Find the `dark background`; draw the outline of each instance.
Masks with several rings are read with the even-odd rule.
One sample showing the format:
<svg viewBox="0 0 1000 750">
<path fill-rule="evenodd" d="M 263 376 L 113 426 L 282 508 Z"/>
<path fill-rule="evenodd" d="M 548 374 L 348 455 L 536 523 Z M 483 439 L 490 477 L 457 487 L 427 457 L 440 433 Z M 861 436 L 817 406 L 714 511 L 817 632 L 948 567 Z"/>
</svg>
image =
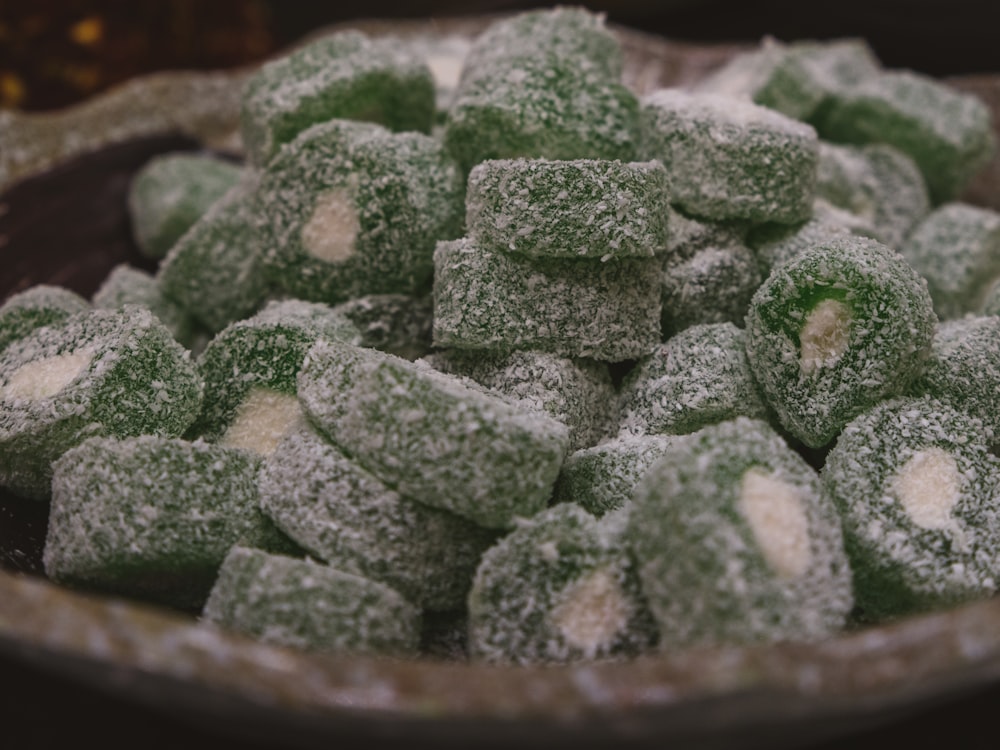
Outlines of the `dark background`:
<svg viewBox="0 0 1000 750">
<path fill-rule="evenodd" d="M 317 28 L 343 20 L 367 17 L 437 17 L 510 11 L 538 5 L 518 2 L 400 2 L 368 0 L 361 11 L 346 3 L 257 0 L 166 0 L 154 3 L 123 0 L 0 0 L 0 106 L 40 111 L 72 104 L 133 76 L 158 70 L 224 68 L 262 60 Z M 755 41 L 767 34 L 783 39 L 865 36 L 887 67 L 906 67 L 939 76 L 1000 71 L 1000 32 L 991 20 L 997 0 L 829 0 L 820 3 L 790 0 L 673 0 L 654 2 L 627 1 L 578 3 L 607 13 L 611 22 L 687 41 Z M 98 693 L 61 675 L 49 675 L 13 660 L 0 660 L 0 747 L 51 748 L 70 742 L 98 743 L 101 748 L 137 747 L 148 750 L 184 747 L 257 750 L 279 748 L 281 743 L 233 739 L 232 728 L 193 726 L 150 708 Z M 993 707 L 1000 707 L 1000 689 L 995 688 L 843 740 L 810 746 L 811 750 L 882 748 L 904 743 L 912 750 L 924 747 L 996 748 Z"/>
</svg>

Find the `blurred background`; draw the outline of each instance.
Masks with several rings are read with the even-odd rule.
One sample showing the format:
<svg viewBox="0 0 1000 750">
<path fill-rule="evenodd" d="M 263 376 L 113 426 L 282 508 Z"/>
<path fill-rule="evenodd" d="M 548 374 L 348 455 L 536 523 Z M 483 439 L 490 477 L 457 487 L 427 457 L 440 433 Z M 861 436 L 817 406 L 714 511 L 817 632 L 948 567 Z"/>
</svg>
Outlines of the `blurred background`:
<svg viewBox="0 0 1000 750">
<path fill-rule="evenodd" d="M 41 110 L 67 106 L 133 76 L 165 69 L 219 69 L 255 62 L 272 55 L 320 27 L 356 18 L 438 17 L 515 11 L 546 4 L 505 0 L 466 1 L 452 0 L 366 0 L 361 11 L 355 4 L 291 0 L 0 0 L 0 107 Z M 569 2 L 607 13 L 609 21 L 680 40 L 697 41 L 757 41 L 767 33 L 780 39 L 825 38 L 853 35 L 866 37 L 886 67 L 905 67 L 940 76 L 1000 70 L 1000 43 L 991 19 L 997 0 L 844 0 L 814 4 L 796 0 L 623 0 L 619 2 Z"/>
</svg>

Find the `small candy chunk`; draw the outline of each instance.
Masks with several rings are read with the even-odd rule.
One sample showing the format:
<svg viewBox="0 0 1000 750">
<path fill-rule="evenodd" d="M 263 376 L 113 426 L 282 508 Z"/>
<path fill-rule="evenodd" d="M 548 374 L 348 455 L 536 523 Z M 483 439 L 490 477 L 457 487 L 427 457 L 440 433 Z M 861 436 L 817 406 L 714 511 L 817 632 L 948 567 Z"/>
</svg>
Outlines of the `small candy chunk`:
<svg viewBox="0 0 1000 750">
<path fill-rule="evenodd" d="M 762 280 L 757 259 L 744 242 L 742 227 L 696 220 L 675 211 L 671 215 L 671 226 L 678 229 L 660 258 L 662 266 L 661 283 L 661 331 L 664 339 L 693 325 L 728 322 L 742 327 L 748 303 Z"/>
<path fill-rule="evenodd" d="M 264 171 L 254 204 L 264 248 L 263 273 L 278 290 L 294 297 L 333 304 L 368 294 L 421 294 L 429 291 L 433 269 L 432 255 L 436 241 L 459 236 L 462 228 L 464 184 L 457 168 L 437 140 L 416 132 L 393 133 L 375 124 L 335 120 L 309 128 L 283 147 Z"/>
<path fill-rule="evenodd" d="M 331 651 L 401 656 L 414 654 L 419 644 L 421 612 L 389 586 L 306 559 L 302 560 L 235 545 L 226 557 L 202 613 L 203 620 L 255 637 L 263 642 L 315 651 Z"/>
<path fill-rule="evenodd" d="M 247 82 L 243 92 L 240 123 L 247 155 L 252 164 L 264 165 L 276 154 L 282 144 L 292 141 L 299 133 L 316 124 L 335 119 L 361 120 L 379 123 L 392 130 L 429 132 L 433 123 L 436 91 L 431 71 L 406 45 L 391 37 L 372 39 L 357 31 L 349 30 L 331 34 L 308 43 L 288 55 L 265 64 Z"/>
<path fill-rule="evenodd" d="M 481 554 L 495 541 L 496 534 L 460 517 L 402 497 L 310 428 L 305 428 L 288 435 L 265 460 L 260 475 L 260 506 L 278 527 L 314 555 L 342 571 L 353 572 L 391 586 L 418 607 L 441 612 L 462 607 Z"/>
<path fill-rule="evenodd" d="M 435 346 L 502 351 L 537 349 L 568 357 L 586 357 L 610 363 L 630 359 L 649 353 L 660 340 L 660 261 L 655 258 L 621 258 L 605 262 L 556 258 L 541 259 L 486 250 L 468 237 L 438 244 L 434 255 L 435 271 L 433 290 L 435 315 L 433 334 Z"/>
<path fill-rule="evenodd" d="M 310 419 L 343 451 L 401 495 L 460 515 L 486 527 L 510 528 L 517 516 L 530 516 L 545 507 L 568 448 L 568 428 L 550 417 L 520 409 L 480 387 L 475 388 L 456 378 L 378 351 L 330 340 L 317 342 L 309 352 L 299 377 L 299 397 Z"/>
<path fill-rule="evenodd" d="M 844 146 L 821 142 L 816 191 L 817 196 L 870 222 L 880 242 L 898 250 L 911 230 L 930 210 L 929 197 L 920 171 L 912 159 L 893 147 L 883 144 L 874 144 L 860 147 Z"/>
<path fill-rule="evenodd" d="M 914 393 L 932 396 L 954 408 L 980 419 L 992 434 L 994 443 L 1000 436 L 1000 317 L 993 315 L 981 317 L 969 316 L 941 323 L 934 337 L 929 358 L 913 389 Z"/>
<path fill-rule="evenodd" d="M 831 441 L 848 421 L 884 398 L 904 392 L 919 373 L 928 353 L 937 320 L 926 284 L 899 254 L 875 241 L 858 237 L 845 237 L 814 246 L 774 270 L 752 299 L 746 322 L 746 350 L 755 379 L 783 427 L 809 447 L 818 448 Z"/>
<path fill-rule="evenodd" d="M 188 609 L 202 607 L 226 553 L 234 543 L 268 546 L 277 533 L 258 508 L 256 480 L 259 461 L 244 452 L 177 438 L 142 436 L 128 439 L 92 438 L 65 453 L 54 465 L 50 519 L 43 557 L 46 574 L 57 582 L 99 591 L 132 596 Z"/>
<path fill-rule="evenodd" d="M 649 648 L 655 641 L 655 628 L 643 601 L 636 576 L 623 539 L 624 524 L 621 510 L 598 520 L 574 504 L 560 504 L 522 522 L 483 556 L 469 598 L 469 654 L 472 659 L 502 663 L 562 663 L 591 659 L 632 656 Z"/>
<path fill-rule="evenodd" d="M 860 228 L 852 222 L 852 215 L 832 206 L 822 199 L 817 199 L 814 205 L 813 217 L 798 225 L 764 224 L 753 227 L 747 237 L 747 244 L 754 250 L 763 279 L 767 277 L 773 269 L 785 263 L 811 247 L 853 234 L 860 236 L 869 236 L 874 232 Z"/>
<path fill-rule="evenodd" d="M 508 251 L 539 257 L 591 258 L 604 260 L 620 257 L 651 257 L 667 245 L 667 173 L 659 162 L 625 162 L 602 160 L 557 161 L 544 159 L 515 159 L 483 161 L 470 172 L 466 191 L 466 224 L 468 235 L 484 248 L 495 251 Z"/>
<path fill-rule="evenodd" d="M 298 300 L 272 301 L 252 318 L 233 323 L 213 338 L 199 359 L 198 365 L 205 382 L 205 397 L 202 412 L 190 432 L 207 440 L 245 449 L 265 456 L 274 450 L 285 434 L 303 424 L 304 416 L 296 397 L 297 377 L 306 353 L 318 339 L 333 338 L 356 343 L 361 335 L 352 323 L 326 305 Z"/>
<path fill-rule="evenodd" d="M 631 507 L 628 532 L 643 591 L 659 626 L 661 648 L 688 646 L 818 639 L 841 629 L 852 606 L 851 577 L 836 509 L 823 490 L 817 473 L 764 422 L 740 417 L 673 440 L 665 453 L 638 484 Z"/>
<path fill-rule="evenodd" d="M 1000 276 L 1000 213 L 989 209 L 961 203 L 951 203 L 939 207 L 918 224 L 899 250 L 913 268 L 926 279 L 937 314 L 943 319 L 959 318 L 966 313 L 979 310 L 990 287 Z"/>
<path fill-rule="evenodd" d="M 605 363 L 592 360 L 572 359 L 545 352 L 531 351 L 517 351 L 506 354 L 488 353 L 453 349 L 433 353 L 422 360 L 439 371 L 470 378 L 485 387 L 517 401 L 518 405 L 550 416 L 563 422 L 570 428 L 570 450 L 593 445 L 608 435 L 614 417 L 613 406 L 617 398 L 609 369 Z"/>
<path fill-rule="evenodd" d="M 736 55 L 727 63 L 694 86 L 693 91 L 735 97 L 744 97 L 798 120 L 808 120 L 830 95 L 880 71 L 880 65 L 867 43 L 859 39 L 844 39 L 826 42 L 801 42 L 785 44 L 768 36 L 758 49 Z"/>
<path fill-rule="evenodd" d="M 334 311 L 351 321 L 360 332 L 359 345 L 380 350 L 409 359 L 416 359 L 430 352 L 432 343 L 433 306 L 431 297 L 396 294 L 358 296 L 334 306 Z"/>
<path fill-rule="evenodd" d="M 107 309 L 116 309 L 128 304 L 146 307 L 167 326 L 177 340 L 191 350 L 205 335 L 197 324 L 178 303 L 164 295 L 160 286 L 153 275 L 141 269 L 124 264 L 119 264 L 112 269 L 92 298 L 93 307 Z"/>
<path fill-rule="evenodd" d="M 822 137 L 835 142 L 859 144 L 887 143 L 913 158 L 923 174 L 932 202 L 936 204 L 955 199 L 974 175 L 990 160 L 996 148 L 989 109 L 978 98 L 911 70 L 881 72 L 844 89 L 825 106 L 815 126 Z"/>
<path fill-rule="evenodd" d="M 843 520 L 845 539 L 853 570 L 856 597 L 866 619 L 876 620 L 943 607 L 996 593 L 1000 572 L 996 551 L 1000 542 L 1000 503 L 994 489 L 1000 476 L 1000 462 L 988 452 L 983 436 L 984 426 L 978 419 L 929 398 L 891 400 L 878 405 L 849 423 L 828 455 L 822 472 L 823 482 L 837 504 Z"/>
<path fill-rule="evenodd" d="M 637 365 L 623 380 L 620 393 L 621 429 L 632 434 L 682 434 L 695 431 L 706 425 L 740 416 L 764 418 L 768 411 L 755 383 L 746 354 L 744 331 L 731 323 L 693 325 L 662 344 L 650 355 L 640 360 Z"/>
<path fill-rule="evenodd" d="M 648 469 L 663 455 L 671 441 L 670 437 L 662 435 L 634 435 L 624 432 L 615 439 L 570 453 L 563 465 L 554 491 L 554 501 L 558 503 L 570 502 L 579 505 L 595 516 L 600 517 L 611 511 L 623 508 L 630 502 L 635 488 Z"/>
<path fill-rule="evenodd" d="M 676 89 L 661 89 L 646 96 L 642 103 L 643 140 L 639 158 L 661 160 L 670 175 L 671 200 L 691 215 L 717 220 L 746 219 L 757 223 L 766 222 L 794 223 L 807 219 L 811 211 L 818 158 L 818 139 L 812 127 L 767 108 L 739 99 L 709 94 L 695 94 Z"/>
<path fill-rule="evenodd" d="M 151 159 L 135 176 L 130 185 L 127 201 L 134 239 L 141 253 L 150 259 L 162 259 L 178 239 L 218 200 L 239 182 L 243 174 L 243 166 L 211 155 L 195 153 L 169 153 Z"/>
<path fill-rule="evenodd" d="M 0 483 L 25 496 L 39 498 L 48 497 L 52 462 L 66 451 L 94 434 L 124 437 L 146 434 L 172 437 L 181 435 L 196 418 L 202 399 L 203 383 L 186 350 L 174 340 L 170 332 L 148 309 L 128 305 L 120 310 L 93 310 L 72 316 L 58 326 L 42 327 L 14 343 L 0 354 Z"/>
<path fill-rule="evenodd" d="M 247 172 L 246 178 L 211 206 L 172 247 L 160 265 L 155 278 L 165 296 L 174 300 L 211 332 L 219 331 L 231 322 L 242 319 L 254 313 L 269 294 L 260 269 L 261 243 L 254 225 L 256 217 L 252 197 L 257 175 Z"/>
<path fill-rule="evenodd" d="M 89 310 L 91 306 L 87 300 L 78 294 L 62 287 L 47 285 L 36 285 L 7 298 L 0 307 L 0 353 L 13 342 L 26 336 L 37 328 L 48 325 L 58 324 L 75 314 Z"/>
</svg>

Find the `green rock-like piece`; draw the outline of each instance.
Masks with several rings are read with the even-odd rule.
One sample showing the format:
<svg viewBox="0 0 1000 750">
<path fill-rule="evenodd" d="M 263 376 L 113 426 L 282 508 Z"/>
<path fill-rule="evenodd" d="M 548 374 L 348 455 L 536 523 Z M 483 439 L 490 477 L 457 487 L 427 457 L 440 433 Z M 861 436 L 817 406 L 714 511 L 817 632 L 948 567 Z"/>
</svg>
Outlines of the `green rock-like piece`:
<svg viewBox="0 0 1000 750">
<path fill-rule="evenodd" d="M 113 268 L 92 297 L 93 307 L 111 309 L 120 308 L 128 304 L 146 307 L 170 329 L 175 338 L 189 349 L 197 345 L 204 335 L 200 327 L 177 302 L 165 296 L 155 277 L 147 271 L 124 264 L 119 264 Z"/>
<path fill-rule="evenodd" d="M 943 319 L 957 318 L 980 309 L 991 285 L 1000 277 L 1000 213 L 990 209 L 957 202 L 940 206 L 920 221 L 899 250 L 906 259 L 927 281 L 936 312 Z"/>
<path fill-rule="evenodd" d="M 240 181 L 244 167 L 216 156 L 199 153 L 169 153 L 152 158 L 137 172 L 130 185 L 127 201 L 133 236 L 140 251 L 148 258 L 162 259 L 178 239 L 219 199 Z"/>
<path fill-rule="evenodd" d="M 717 220 L 744 219 L 757 223 L 767 222 L 794 223 L 807 219 L 811 211 L 818 158 L 818 139 L 812 127 L 769 109 L 744 100 L 711 94 L 698 94 L 676 89 L 661 89 L 648 94 L 642 101 L 643 140 L 638 158 L 661 160 L 670 175 L 671 201 L 693 216 Z"/>
<path fill-rule="evenodd" d="M 265 455 L 274 449 L 286 433 L 300 425 L 304 418 L 296 397 L 298 375 L 307 352 L 317 340 L 331 338 L 357 343 L 361 335 L 352 323 L 327 305 L 299 300 L 272 301 L 253 317 L 232 324 L 215 336 L 198 359 L 198 366 L 205 383 L 204 407 L 190 432 L 207 440 L 244 448 Z"/>
<path fill-rule="evenodd" d="M 899 251 L 910 231 L 930 210 L 930 202 L 921 172 L 911 158 L 885 143 L 856 147 L 821 142 L 816 191 L 817 196 L 870 222 L 878 240 Z"/>
<path fill-rule="evenodd" d="M 568 161 L 540 159 L 514 159 L 484 161 L 470 171 L 466 194 L 466 225 L 468 235 L 486 249 L 513 252 L 539 257 L 591 258 L 604 260 L 621 257 L 651 257 L 667 245 L 667 173 L 659 162 L 630 162 L 579 159 Z"/>
<path fill-rule="evenodd" d="M 0 354 L 0 482 L 19 494 L 40 498 L 48 496 L 53 461 L 73 446 L 94 435 L 126 437 L 148 434 L 169 437 L 181 435 L 195 419 L 202 402 L 203 383 L 187 351 L 174 340 L 169 330 L 146 308 L 127 306 L 120 310 L 94 310 L 74 315 L 57 326 L 42 327 L 12 344 Z"/>
<path fill-rule="evenodd" d="M 307 428 L 288 435 L 265 460 L 259 479 L 261 508 L 282 530 L 312 554 L 339 569 L 380 581 L 399 591 L 408 601 L 425 610 L 446 611 L 462 607 L 481 554 L 494 542 L 496 534 L 458 516 L 405 498 L 361 467 L 315 431 Z"/>
<path fill-rule="evenodd" d="M 849 423 L 828 455 L 822 473 L 824 483 L 837 504 L 843 520 L 845 539 L 853 570 L 856 597 L 866 619 L 880 619 L 923 611 L 995 594 L 1000 570 L 995 552 L 1000 541 L 1000 507 L 995 489 L 1000 473 L 1000 462 L 986 450 L 984 426 L 978 419 L 929 398 L 892 400 L 878 405 Z"/>
<path fill-rule="evenodd" d="M 563 663 L 589 659 L 633 656 L 649 648 L 655 642 L 656 632 L 642 598 L 636 576 L 624 542 L 624 518 L 620 511 L 598 520 L 576 505 L 560 504 L 524 521 L 484 555 L 469 595 L 469 654 L 471 659 L 503 663 Z"/>
<path fill-rule="evenodd" d="M 895 147 L 912 158 L 923 174 L 933 203 L 938 204 L 955 199 L 974 175 L 990 160 L 996 148 L 989 109 L 978 98 L 921 74 L 905 70 L 881 72 L 843 90 L 825 106 L 817 121 L 817 128 L 821 136 L 830 141 L 856 144 L 885 143 Z"/>
<path fill-rule="evenodd" d="M 920 376 L 914 384 L 913 393 L 931 396 L 952 407 L 980 419 L 986 428 L 991 431 L 994 442 L 1000 435 L 1000 316 L 969 316 L 940 323 L 932 343 L 930 355 Z"/>
<path fill-rule="evenodd" d="M 203 620 L 255 637 L 264 642 L 310 650 L 395 655 L 413 655 L 418 647 L 421 619 L 419 610 L 388 586 L 308 560 L 301 560 L 235 545 L 226 557 L 202 613 Z"/>
<path fill-rule="evenodd" d="M 569 357 L 588 357 L 609 363 L 634 358 L 650 352 L 660 340 L 660 264 L 657 258 L 620 258 L 605 262 L 556 258 L 533 258 L 486 250 L 469 238 L 439 243 L 434 255 L 435 271 L 433 290 L 435 315 L 433 333 L 435 346 L 507 352 L 518 349 L 538 349 Z"/>
<path fill-rule="evenodd" d="M 645 596 L 658 623 L 662 648 L 791 640 L 811 640 L 829 636 L 843 626 L 852 606 L 851 576 L 836 508 L 822 487 L 817 473 L 764 422 L 739 417 L 675 439 L 636 487 L 629 520 L 628 536 Z"/>
<path fill-rule="evenodd" d="M 373 121 L 395 131 L 430 132 L 434 117 L 436 89 L 430 69 L 405 45 L 393 37 L 370 38 L 358 31 L 345 30 L 311 41 L 285 56 L 264 64 L 247 82 L 243 91 L 240 121 L 244 144 L 251 164 L 264 165 L 276 154 L 282 144 L 292 141 L 299 133 L 316 124 L 336 119 Z"/>
<path fill-rule="evenodd" d="M 261 271 L 261 240 L 255 227 L 256 211 L 252 198 L 257 180 L 257 173 L 247 172 L 244 179 L 210 207 L 174 244 L 161 263 L 155 277 L 165 296 L 174 300 L 211 333 L 217 332 L 230 323 L 253 314 L 263 303 L 269 292 Z"/>
<path fill-rule="evenodd" d="M 565 423 L 570 429 L 570 450 L 594 445 L 608 435 L 616 416 L 614 406 L 617 397 L 608 366 L 595 360 L 572 359 L 545 352 L 526 350 L 500 354 L 452 349 L 433 353 L 422 359 L 437 370 L 470 378 L 487 388 L 517 401 L 518 405 L 546 414 Z"/>
<path fill-rule="evenodd" d="M 409 359 L 416 359 L 430 352 L 432 343 L 433 306 L 431 297 L 397 294 L 382 294 L 357 297 L 338 304 L 333 310 L 351 321 L 360 332 L 360 345 L 394 354 Z"/>
<path fill-rule="evenodd" d="M 457 514 L 486 527 L 510 528 L 518 517 L 528 517 L 545 507 L 569 446 L 568 428 L 550 417 L 516 407 L 482 387 L 384 353 L 331 340 L 317 342 L 309 352 L 299 377 L 299 396 L 310 419 L 351 458 L 402 495 Z"/>
<path fill-rule="evenodd" d="M 595 516 L 600 517 L 609 512 L 623 508 L 630 502 L 636 486 L 646 472 L 663 454 L 671 441 L 671 437 L 663 435 L 634 435 L 624 431 L 618 438 L 570 453 L 563 465 L 554 491 L 554 501 L 576 503 Z"/>
<path fill-rule="evenodd" d="M 270 544 L 276 533 L 258 507 L 256 481 L 258 461 L 244 452 L 176 438 L 144 436 L 126 439 L 92 438 L 66 452 L 54 465 L 50 519 L 43 557 L 46 574 L 57 582 L 100 591 L 131 596 L 185 608 L 201 608 L 229 547 L 238 542 L 253 546 Z"/>
<path fill-rule="evenodd" d="M 820 447 L 830 442 L 847 422 L 884 398 L 904 393 L 919 373 L 928 354 L 937 321 L 925 281 L 896 252 L 873 240 L 848 236 L 816 245 L 775 269 L 753 297 L 746 320 L 746 350 L 755 379 L 783 427 L 809 447 Z"/>
<path fill-rule="evenodd" d="M 768 410 L 755 382 L 746 353 L 744 331 L 731 323 L 694 325 L 671 338 L 638 363 L 622 382 L 620 395 L 621 429 L 632 434 L 682 434 L 695 431 L 709 424 L 742 416 L 760 418 L 767 416 Z"/>
<path fill-rule="evenodd" d="M 24 337 L 37 328 L 48 325 L 57 324 L 76 314 L 89 310 L 91 306 L 87 300 L 75 292 L 61 287 L 43 284 L 34 286 L 9 296 L 0 307 L 0 353 L 13 342 Z"/>
<path fill-rule="evenodd" d="M 758 49 L 735 55 L 730 61 L 695 85 L 694 91 L 736 97 L 744 97 L 796 119 L 808 120 L 825 101 L 842 89 L 879 72 L 880 64 L 865 40 L 847 38 L 830 41 L 783 43 L 772 38 L 765 38 Z"/>
<path fill-rule="evenodd" d="M 282 293 L 303 299 L 332 304 L 371 294 L 421 294 L 429 292 L 433 270 L 433 252 L 436 241 L 457 237 L 462 229 L 464 186 L 460 172 L 437 140 L 417 132 L 393 133 L 376 124 L 336 120 L 313 126 L 284 146 L 263 172 L 253 206 L 263 247 L 263 275 Z"/>
</svg>

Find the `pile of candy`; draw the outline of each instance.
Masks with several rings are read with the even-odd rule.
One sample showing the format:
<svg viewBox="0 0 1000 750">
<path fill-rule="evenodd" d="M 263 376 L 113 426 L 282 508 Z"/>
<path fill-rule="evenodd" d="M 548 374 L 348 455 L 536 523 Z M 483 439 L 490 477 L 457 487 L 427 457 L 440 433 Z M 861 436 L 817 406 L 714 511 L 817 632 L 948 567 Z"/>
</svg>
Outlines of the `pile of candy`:
<svg viewBox="0 0 1000 750">
<path fill-rule="evenodd" d="M 301 648 L 396 654 L 448 653 L 493 662 L 568 662 L 705 644 L 814 640 L 835 634 L 852 622 L 873 622 L 993 594 L 1000 581 L 1000 461 L 993 454 L 1000 428 L 1000 214 L 957 199 L 995 149 L 990 113 L 978 100 L 913 72 L 884 70 L 863 41 L 765 43 L 692 86 L 637 96 L 621 84 L 622 50 L 600 15 L 561 7 L 500 19 L 470 44 L 456 81 L 435 80 L 423 55 L 403 42 L 344 32 L 314 42 L 261 68 L 243 92 L 244 165 L 203 154 L 167 154 L 149 163 L 133 183 L 130 204 L 137 242 L 159 270 L 117 267 L 91 301 L 49 286 L 14 294 L 0 309 L 0 484 L 51 505 L 44 569 L 53 581 L 185 609 L 209 623 Z"/>
</svg>

